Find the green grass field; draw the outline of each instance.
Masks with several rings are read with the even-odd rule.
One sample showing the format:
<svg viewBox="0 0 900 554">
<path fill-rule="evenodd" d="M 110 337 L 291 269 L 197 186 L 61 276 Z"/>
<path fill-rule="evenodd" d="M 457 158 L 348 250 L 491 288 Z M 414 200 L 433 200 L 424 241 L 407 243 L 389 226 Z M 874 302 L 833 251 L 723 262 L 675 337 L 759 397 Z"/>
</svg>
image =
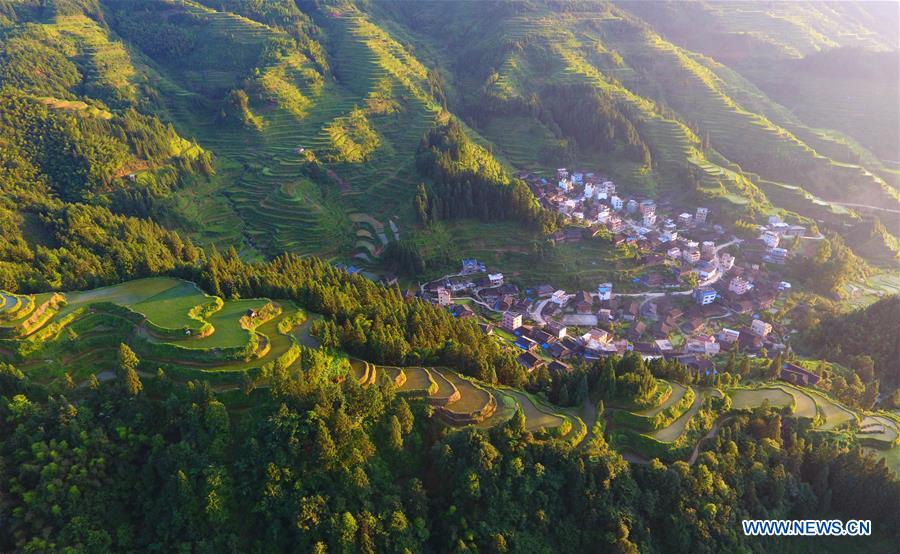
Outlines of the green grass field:
<svg viewBox="0 0 900 554">
<path fill-rule="evenodd" d="M 249 341 L 250 335 L 249 331 L 241 327 L 239 320 L 250 310 L 259 310 L 269 302 L 265 299 L 243 299 L 245 300 L 226 301 L 222 309 L 213 314 L 209 319 L 215 330 L 210 336 L 196 339 L 187 338 L 179 341 L 166 341 L 186 348 L 197 349 L 230 348 L 243 346 Z"/>
<path fill-rule="evenodd" d="M 194 283 L 182 282 L 173 287 L 132 305 L 132 309 L 146 316 L 149 321 L 161 327 L 173 329 L 187 326 L 192 327 L 200 326 L 198 321 L 188 317 L 188 310 L 200 304 L 209 302 L 214 298 L 205 294 Z"/>
</svg>

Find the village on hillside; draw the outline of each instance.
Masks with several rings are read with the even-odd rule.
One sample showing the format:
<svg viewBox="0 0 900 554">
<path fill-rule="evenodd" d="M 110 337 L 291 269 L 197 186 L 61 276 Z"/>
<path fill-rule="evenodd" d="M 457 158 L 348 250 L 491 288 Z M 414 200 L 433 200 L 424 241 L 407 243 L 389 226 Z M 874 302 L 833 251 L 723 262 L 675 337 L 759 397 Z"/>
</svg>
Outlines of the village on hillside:
<svg viewBox="0 0 900 554">
<path fill-rule="evenodd" d="M 483 331 L 520 349 L 519 361 L 529 372 L 545 366 L 551 372 L 569 372 L 572 362 L 637 351 L 645 358 L 672 357 L 704 374 L 716 374 L 716 361 L 735 351 L 763 357 L 782 351 L 792 330 L 779 325 L 773 316 L 779 295 L 792 287 L 777 271 L 792 254 L 784 245 L 805 235 L 806 227 L 790 225 L 773 216 L 752 241 L 727 235 L 723 226 L 713 223 L 709 208 L 698 206 L 688 213 L 651 200 L 618 193 L 614 182 L 593 173 L 558 169 L 555 181 L 525 173 L 518 176 L 527 182 L 544 207 L 562 213 L 567 225 L 551 237 L 554 242 L 571 242 L 599 238 L 634 253 L 651 272 L 629 284 L 628 292 L 616 292 L 611 282 L 598 283 L 590 290 L 565 291 L 552 283 L 530 284 L 528 289 L 506 281 L 501 268 L 490 268 L 475 259 L 464 259 L 458 272 L 422 285 L 419 296 L 449 309 L 457 318 L 478 320 Z M 795 368 L 785 367 L 790 381 L 803 380 Z"/>
</svg>

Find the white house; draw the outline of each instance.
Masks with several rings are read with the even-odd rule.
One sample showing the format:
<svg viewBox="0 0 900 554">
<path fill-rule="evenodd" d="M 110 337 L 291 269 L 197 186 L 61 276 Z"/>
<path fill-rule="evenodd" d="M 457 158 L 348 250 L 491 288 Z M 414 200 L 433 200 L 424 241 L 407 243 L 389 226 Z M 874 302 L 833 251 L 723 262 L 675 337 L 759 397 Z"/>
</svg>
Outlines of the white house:
<svg viewBox="0 0 900 554">
<path fill-rule="evenodd" d="M 497 286 L 502 285 L 504 281 L 504 277 L 502 273 L 498 273 L 494 274 L 488 274 L 489 281 L 492 286 Z"/>
<path fill-rule="evenodd" d="M 560 306 L 564 306 L 568 300 L 568 296 L 564 290 L 556 290 L 551 296 L 550 301 L 554 302 Z"/>
<path fill-rule="evenodd" d="M 683 227 L 686 227 L 690 225 L 692 220 L 692 215 L 688 213 L 683 213 L 678 216 L 677 220 L 679 225 Z"/>
<path fill-rule="evenodd" d="M 569 192 L 572 188 L 572 182 L 567 179 L 561 179 L 558 184 L 559 188 L 565 192 Z"/>
<path fill-rule="evenodd" d="M 595 193 L 595 188 L 593 183 L 586 183 L 584 188 L 584 192 L 583 196 L 587 199 L 592 197 Z"/>
<path fill-rule="evenodd" d="M 681 257 L 681 249 L 677 247 L 673 247 L 669 249 L 668 249 L 666 253 L 666 257 L 673 259 L 677 259 Z"/>
<path fill-rule="evenodd" d="M 624 201 L 619 197 L 614 195 L 610 199 L 610 204 L 613 210 L 618 211 L 622 209 L 624 205 Z"/>
<path fill-rule="evenodd" d="M 672 242 L 678 239 L 678 235 L 677 231 L 671 230 L 665 230 L 660 236 L 660 241 L 664 243 Z"/>
<path fill-rule="evenodd" d="M 653 227 L 656 222 L 657 217 L 655 213 L 650 212 L 643 215 L 643 225 L 646 227 Z"/>
<path fill-rule="evenodd" d="M 598 211 L 596 219 L 596 223 L 603 224 L 609 219 L 610 215 L 610 211 L 608 207 L 604 205 Z"/>
</svg>

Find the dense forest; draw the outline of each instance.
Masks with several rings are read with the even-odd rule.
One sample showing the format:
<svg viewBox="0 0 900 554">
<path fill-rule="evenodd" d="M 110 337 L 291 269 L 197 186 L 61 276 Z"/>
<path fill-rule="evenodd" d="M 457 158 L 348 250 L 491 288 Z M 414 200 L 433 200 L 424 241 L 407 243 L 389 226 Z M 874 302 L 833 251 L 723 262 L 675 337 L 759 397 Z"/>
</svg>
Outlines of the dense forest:
<svg viewBox="0 0 900 554">
<path fill-rule="evenodd" d="M 780 551 L 790 546 L 764 540 L 749 541 L 738 531 L 744 518 L 854 517 L 873 520 L 875 540 L 897 541 L 899 484 L 884 467 L 859 453 L 804 435 L 793 420 L 763 409 L 729 420 L 705 447 L 697 462 L 630 466 L 597 435 L 583 449 L 535 440 L 525 429 L 522 413 L 489 433 L 472 429 L 454 432 L 434 421 L 424 404 L 397 396 L 390 387 L 362 389 L 351 380 L 335 384 L 312 363 L 297 375 L 276 380 L 271 389 L 253 391 L 247 409 L 232 416 L 207 386 L 197 383 L 177 384 L 160 372 L 153 378 L 138 377 L 126 348 L 115 379 L 53 395 L 8 364 L 0 366 L 0 519 L 0 547 L 5 551 L 89 550 L 94 551 L 159 550 L 229 551 L 298 550 L 313 552 L 484 552 L 671 551 L 719 552 L 741 550 Z"/>
<path fill-rule="evenodd" d="M 445 126 L 433 129 L 422 140 L 416 158 L 416 164 L 420 173 L 433 181 L 434 185 L 424 198 L 417 197 L 419 220 L 425 224 L 435 221 L 465 218 L 476 218 L 485 221 L 510 220 L 551 233 L 558 224 L 559 215 L 543 209 L 523 181 L 511 178 L 503 167 L 482 147 L 468 139 L 461 124 L 453 119 Z"/>
<path fill-rule="evenodd" d="M 811 352 L 815 352 L 820 357 L 838 362 L 853 367 L 857 365 L 862 357 L 868 358 L 872 373 L 887 384 L 895 385 L 900 382 L 900 342 L 897 335 L 897 330 L 900 326 L 900 296 L 895 295 L 883 299 L 865 308 L 848 313 L 836 315 L 822 320 L 804 333 L 803 345 Z"/>
</svg>

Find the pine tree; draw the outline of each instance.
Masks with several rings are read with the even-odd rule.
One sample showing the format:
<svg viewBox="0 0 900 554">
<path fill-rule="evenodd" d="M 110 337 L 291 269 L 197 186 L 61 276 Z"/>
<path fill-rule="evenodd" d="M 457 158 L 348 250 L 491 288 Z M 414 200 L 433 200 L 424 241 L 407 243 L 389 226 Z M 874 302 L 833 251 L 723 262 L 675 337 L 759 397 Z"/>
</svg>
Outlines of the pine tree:
<svg viewBox="0 0 900 554">
<path fill-rule="evenodd" d="M 142 391 L 143 387 L 141 380 L 135 369 L 127 368 L 125 371 L 124 385 L 126 393 L 130 396 L 135 396 Z"/>
<path fill-rule="evenodd" d="M 412 431 L 414 422 L 414 417 L 409 405 L 405 399 L 401 398 L 399 404 L 397 411 L 397 416 L 401 425 L 401 429 L 404 435 L 408 434 Z"/>
<path fill-rule="evenodd" d="M 389 423 L 389 443 L 392 449 L 396 451 L 401 451 L 403 448 L 403 435 L 400 421 L 396 415 L 391 415 Z"/>
<path fill-rule="evenodd" d="M 128 345 L 124 343 L 121 343 L 119 348 L 118 357 L 120 376 L 124 376 L 128 369 L 136 370 L 140 362 L 138 357 Z"/>
</svg>

